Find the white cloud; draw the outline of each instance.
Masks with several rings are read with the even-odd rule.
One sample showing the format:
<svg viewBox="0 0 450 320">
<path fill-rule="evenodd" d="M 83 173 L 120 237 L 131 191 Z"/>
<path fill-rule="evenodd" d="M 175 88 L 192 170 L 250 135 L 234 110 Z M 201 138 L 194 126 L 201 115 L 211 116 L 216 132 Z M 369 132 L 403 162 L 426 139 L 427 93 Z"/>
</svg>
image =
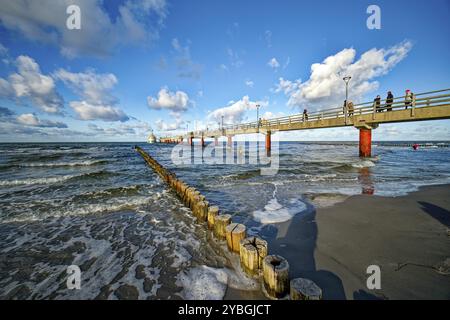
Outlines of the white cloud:
<svg viewBox="0 0 450 320">
<path fill-rule="evenodd" d="M 266 111 L 261 117 L 263 118 L 261 119 L 271 119 L 276 118 L 283 117 L 286 115 L 282 112 L 274 113 L 270 111 Z"/>
<path fill-rule="evenodd" d="M 172 41 L 172 47 L 174 48 L 178 55 L 175 59 L 178 72 L 178 77 L 185 78 L 199 79 L 201 77 L 201 73 L 203 68 L 201 64 L 196 63 L 192 60 L 190 50 L 190 41 L 187 41 L 187 44 L 183 47 L 180 42 L 176 37 Z"/>
<path fill-rule="evenodd" d="M 8 97 L 12 96 L 14 92 L 9 82 L 6 80 L 2 78 L 0 78 L 0 96 L 4 97 Z"/>
<path fill-rule="evenodd" d="M 174 131 L 178 130 L 185 129 L 184 126 L 185 122 L 180 118 L 176 118 L 175 117 L 174 122 L 168 123 L 161 119 L 157 119 L 159 120 L 155 121 L 156 127 L 159 131 L 167 132 L 168 131 Z"/>
<path fill-rule="evenodd" d="M 268 63 L 268 67 L 269 66 L 274 69 L 276 69 L 280 67 L 280 65 L 276 58 L 275 57 L 271 59 L 270 59 Z"/>
<path fill-rule="evenodd" d="M 113 74 L 97 74 L 92 70 L 87 70 L 86 72 L 74 73 L 68 71 L 64 69 L 59 69 L 53 74 L 54 78 L 61 81 L 82 99 L 79 101 L 73 101 L 68 104 L 75 112 L 81 120 L 101 120 L 110 122 L 113 121 L 119 121 L 123 122 L 129 119 L 127 115 L 117 106 L 118 99 L 112 95 L 111 91 L 118 82 L 117 77 Z"/>
<path fill-rule="evenodd" d="M 243 98 L 236 102 L 231 101 L 228 106 L 217 109 L 213 111 L 208 114 L 208 120 L 212 120 L 216 122 L 221 122 L 222 116 L 224 117 L 224 124 L 234 124 L 239 123 L 246 120 L 245 113 L 250 110 L 256 110 L 256 105 L 258 104 L 262 107 L 269 105 L 267 101 L 258 101 L 254 102 L 250 100 L 248 96 L 244 96 Z"/>
<path fill-rule="evenodd" d="M 293 106 L 302 106 L 307 104 L 311 110 L 317 109 L 320 105 L 323 108 L 331 108 L 342 104 L 345 97 L 345 85 L 341 77 L 348 75 L 352 76 L 349 87 L 349 96 L 354 101 L 359 101 L 366 94 L 377 89 L 379 84 L 372 79 L 385 75 L 396 65 L 405 58 L 412 47 L 411 42 L 405 41 L 386 49 L 372 49 L 362 54 L 359 59 L 355 62 L 356 52 L 353 48 L 343 50 L 334 55 L 327 58 L 321 63 L 316 63 L 311 66 L 311 75 L 308 81 L 301 83 L 300 79 L 294 82 L 281 78 L 276 91 L 278 92 L 283 91 L 289 98 L 288 105 Z"/>
<path fill-rule="evenodd" d="M 53 121 L 44 119 L 43 120 L 39 119 L 36 115 L 32 114 L 22 114 L 17 117 L 17 122 L 23 125 L 34 127 L 49 128 L 67 128 L 67 126 L 65 123 L 57 121 Z"/>
<path fill-rule="evenodd" d="M 0 7 L 0 22 L 5 27 L 19 32 L 29 39 L 47 44 L 50 43 L 58 46 L 62 54 L 69 57 L 73 57 L 82 54 L 87 54 L 98 56 L 108 55 L 112 49 L 119 45 L 128 43 L 139 44 L 158 38 L 158 33 L 167 14 L 166 0 L 146 0 L 128 1 L 118 6 L 118 16 L 113 20 L 103 8 L 102 1 L 85 0 L 59 1 L 2 0 Z M 66 9 L 69 4 L 74 4 L 80 7 L 82 16 L 80 32 L 66 29 L 66 22 L 67 16 Z"/>
<path fill-rule="evenodd" d="M 59 69 L 54 74 L 55 79 L 63 81 L 65 85 L 71 89 L 85 101 L 91 104 L 113 104 L 117 102 L 117 99 L 109 92 L 119 82 L 114 74 L 97 74 L 92 70 L 87 70 L 86 72 L 74 73 L 67 71 L 64 69 Z"/>
<path fill-rule="evenodd" d="M 157 99 L 151 96 L 147 97 L 148 106 L 153 109 L 159 110 L 166 109 L 178 113 L 186 111 L 190 102 L 189 96 L 185 92 L 181 91 L 172 92 L 166 87 L 162 87 L 158 93 Z"/>
<path fill-rule="evenodd" d="M 289 80 L 285 80 L 284 78 L 280 77 L 279 80 L 279 82 L 274 90 L 276 93 L 283 92 L 287 95 L 289 95 L 293 93 L 294 91 L 298 90 L 301 84 L 301 80 L 297 80 L 294 82 L 293 82 Z"/>
<path fill-rule="evenodd" d="M 127 137 L 133 137 L 133 139 L 145 139 L 152 130 L 151 126 L 146 122 L 135 119 L 131 119 L 129 122 L 117 124 L 118 123 L 111 123 L 106 126 L 100 126 L 93 123 L 89 123 L 88 127 L 94 136 L 95 135 L 105 136 L 118 138 Z"/>
<path fill-rule="evenodd" d="M 253 88 L 254 84 L 255 83 L 251 80 L 246 80 L 245 82 L 246 86 L 251 87 L 249 88 Z"/>
<path fill-rule="evenodd" d="M 101 120 L 110 122 L 115 121 L 119 121 L 123 122 L 129 120 L 129 117 L 120 109 L 116 107 L 109 105 L 94 105 L 89 103 L 85 101 L 73 101 L 68 104 L 77 114 L 80 120 Z"/>
<path fill-rule="evenodd" d="M 18 72 L 9 75 L 8 80 L 0 78 L 0 95 L 7 98 L 18 98 L 29 99 L 34 106 L 47 113 L 60 113 L 63 106 L 63 100 L 59 94 L 56 91 L 54 80 L 49 76 L 42 74 L 39 65 L 31 58 L 27 56 L 19 56 L 14 63 Z"/>
<path fill-rule="evenodd" d="M 242 67 L 244 63 L 239 54 L 235 51 L 230 48 L 227 49 L 227 54 L 229 58 L 230 64 L 231 66 L 235 68 L 239 68 Z"/>
</svg>

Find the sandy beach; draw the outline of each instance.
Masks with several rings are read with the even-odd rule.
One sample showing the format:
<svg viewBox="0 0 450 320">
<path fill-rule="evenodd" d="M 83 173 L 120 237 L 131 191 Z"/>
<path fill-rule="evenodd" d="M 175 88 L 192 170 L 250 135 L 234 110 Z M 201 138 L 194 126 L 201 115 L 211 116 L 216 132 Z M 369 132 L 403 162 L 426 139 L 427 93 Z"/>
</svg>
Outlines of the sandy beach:
<svg viewBox="0 0 450 320">
<path fill-rule="evenodd" d="M 385 197 L 365 195 L 353 196 L 331 207 L 315 209 L 312 205 L 308 213 L 298 215 L 288 222 L 277 225 L 277 234 L 273 239 L 269 239 L 270 252 L 280 254 L 290 262 L 291 278 L 302 277 L 312 279 L 323 289 L 324 299 L 450 299 L 450 185 L 422 187 L 420 190 L 401 197 Z M 367 276 L 366 270 L 369 265 L 378 265 L 381 269 L 381 290 L 369 290 L 366 285 Z M 258 293 L 240 293 L 231 288 L 224 299 L 247 298 L 262 298 Z"/>
</svg>

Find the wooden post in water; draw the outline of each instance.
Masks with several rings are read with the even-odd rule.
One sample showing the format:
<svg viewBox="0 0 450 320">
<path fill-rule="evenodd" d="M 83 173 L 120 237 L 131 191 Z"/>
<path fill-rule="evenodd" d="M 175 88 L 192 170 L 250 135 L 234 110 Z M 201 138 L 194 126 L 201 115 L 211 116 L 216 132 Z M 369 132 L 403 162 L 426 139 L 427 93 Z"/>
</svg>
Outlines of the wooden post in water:
<svg viewBox="0 0 450 320">
<path fill-rule="evenodd" d="M 213 229 L 215 224 L 215 220 L 219 213 L 219 207 L 217 206 L 210 206 L 208 210 L 208 227 L 209 229 Z"/>
<path fill-rule="evenodd" d="M 207 220 L 206 219 L 207 206 L 205 201 L 199 201 L 197 204 L 197 208 L 195 214 L 196 217 L 199 222 L 203 222 Z"/>
<path fill-rule="evenodd" d="M 322 300 L 322 290 L 312 281 L 308 279 L 301 278 L 297 278 L 290 281 L 290 296 L 291 300 Z"/>
<path fill-rule="evenodd" d="M 200 217 L 199 220 L 202 222 L 206 222 L 208 218 L 208 215 L 209 203 L 206 199 L 202 201 L 204 204 L 204 205 L 200 213 Z"/>
<path fill-rule="evenodd" d="M 264 292 L 269 298 L 273 299 L 277 299 L 284 298 L 289 291 L 289 265 L 286 259 L 278 255 L 267 255 L 263 260 L 263 279 L 264 281 L 263 286 Z"/>
<path fill-rule="evenodd" d="M 242 240 L 240 244 L 240 263 L 243 270 L 250 276 L 257 275 L 262 268 L 262 264 L 263 260 L 267 255 L 268 249 L 267 241 L 257 237 L 249 237 Z"/>
<path fill-rule="evenodd" d="M 200 197 L 196 194 L 194 194 L 191 205 L 191 210 L 196 217 L 198 216 L 199 204 L 201 202 Z"/>
<path fill-rule="evenodd" d="M 235 252 L 239 253 L 240 251 L 240 243 L 246 236 L 246 229 L 245 225 L 236 223 L 230 223 L 226 228 L 226 238 L 228 247 L 231 252 Z"/>
<path fill-rule="evenodd" d="M 223 214 L 225 215 L 218 215 L 215 219 L 214 231 L 214 235 L 218 238 L 222 240 L 226 238 L 226 228 L 231 222 L 231 215 L 227 214 Z"/>
</svg>

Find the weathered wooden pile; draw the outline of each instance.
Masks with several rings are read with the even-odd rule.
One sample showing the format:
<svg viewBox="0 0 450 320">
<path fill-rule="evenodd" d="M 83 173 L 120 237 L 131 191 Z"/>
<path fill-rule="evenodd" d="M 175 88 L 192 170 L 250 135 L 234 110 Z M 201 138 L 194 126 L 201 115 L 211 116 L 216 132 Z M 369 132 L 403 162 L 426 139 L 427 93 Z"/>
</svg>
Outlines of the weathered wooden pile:
<svg viewBox="0 0 450 320">
<path fill-rule="evenodd" d="M 273 299 L 286 299 L 290 296 L 291 300 L 317 300 L 322 298 L 322 291 L 318 286 L 308 279 L 298 278 L 294 279 L 289 282 L 289 265 L 286 259 L 278 255 L 269 255 L 267 241 L 255 236 L 247 237 L 245 224 L 233 223 L 231 215 L 221 213 L 219 207 L 210 205 L 204 196 L 197 190 L 176 177 L 176 175 L 165 168 L 138 146 L 135 146 L 135 150 L 139 153 L 146 162 L 170 187 L 179 197 L 185 206 L 189 207 L 199 223 L 205 223 L 217 239 L 222 240 L 226 240 L 228 249 L 234 253 L 239 254 L 240 258 L 240 264 L 244 272 L 251 277 L 258 277 L 262 276 L 263 283 L 262 288 L 267 297 Z"/>
</svg>

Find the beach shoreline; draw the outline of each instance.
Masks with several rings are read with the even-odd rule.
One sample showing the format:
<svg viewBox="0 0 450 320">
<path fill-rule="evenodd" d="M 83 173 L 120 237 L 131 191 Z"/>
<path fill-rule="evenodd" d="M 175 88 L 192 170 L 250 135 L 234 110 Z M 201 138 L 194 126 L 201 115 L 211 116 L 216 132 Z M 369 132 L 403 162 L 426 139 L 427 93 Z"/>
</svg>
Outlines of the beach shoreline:
<svg viewBox="0 0 450 320">
<path fill-rule="evenodd" d="M 303 277 L 311 279 L 323 289 L 324 299 L 450 299 L 450 184 L 419 187 L 418 191 L 412 192 L 404 196 L 390 197 L 371 195 L 354 195 L 330 207 L 316 208 L 311 206 L 306 213 L 299 214 L 289 221 L 276 225 L 278 230 L 277 235 L 268 240 L 271 254 L 278 254 L 286 258 L 290 263 L 290 278 Z M 367 279 L 370 275 L 366 272 L 369 265 L 378 265 L 381 271 L 381 289 L 368 290 L 366 283 Z M 257 299 L 263 296 L 257 292 L 245 292 L 229 289 L 223 299 Z"/>
</svg>

